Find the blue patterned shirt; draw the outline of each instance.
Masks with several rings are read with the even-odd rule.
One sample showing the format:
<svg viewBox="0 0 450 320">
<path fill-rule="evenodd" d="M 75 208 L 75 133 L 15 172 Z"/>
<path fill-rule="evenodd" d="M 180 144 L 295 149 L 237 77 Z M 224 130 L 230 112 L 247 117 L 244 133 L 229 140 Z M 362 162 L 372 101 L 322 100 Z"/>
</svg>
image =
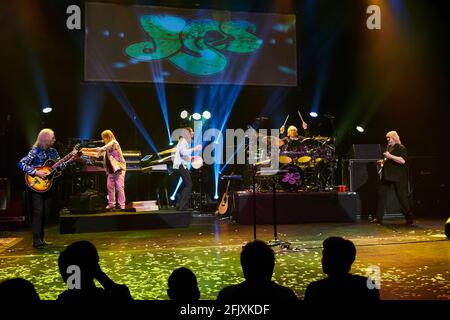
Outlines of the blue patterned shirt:
<svg viewBox="0 0 450 320">
<path fill-rule="evenodd" d="M 31 175 L 34 175 L 36 171 L 33 167 L 44 165 L 45 161 L 51 159 L 56 162 L 60 159 L 59 155 L 56 149 L 52 148 L 47 149 L 43 149 L 38 146 L 31 148 L 28 154 L 19 161 L 18 167 L 25 172 Z"/>
</svg>

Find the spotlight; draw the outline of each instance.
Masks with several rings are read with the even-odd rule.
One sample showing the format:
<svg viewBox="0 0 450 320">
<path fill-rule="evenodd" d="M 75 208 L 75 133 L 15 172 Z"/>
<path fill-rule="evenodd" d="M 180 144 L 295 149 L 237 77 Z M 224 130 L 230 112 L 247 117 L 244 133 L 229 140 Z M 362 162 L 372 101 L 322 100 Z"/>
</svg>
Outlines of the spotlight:
<svg viewBox="0 0 450 320">
<path fill-rule="evenodd" d="M 202 114 L 203 118 L 207 120 L 211 118 L 211 113 L 208 111 L 204 111 Z"/>
<path fill-rule="evenodd" d="M 198 113 L 194 113 L 192 116 L 193 119 L 197 121 L 201 119 L 201 115 Z"/>
<path fill-rule="evenodd" d="M 214 195 L 214 197 L 213 198 L 217 200 L 219 197 L 218 195 Z"/>
<path fill-rule="evenodd" d="M 363 127 L 361 126 L 357 126 L 356 129 L 358 132 L 363 133 L 365 131 Z"/>
<path fill-rule="evenodd" d="M 170 143 L 169 141 L 169 146 L 173 146 L 174 144 L 174 142 L 172 140 Z"/>
<path fill-rule="evenodd" d="M 185 110 L 183 110 L 180 115 L 181 119 L 186 119 L 188 116 L 188 112 Z"/>
<path fill-rule="evenodd" d="M 310 116 L 314 118 L 318 117 L 318 113 L 314 112 L 310 112 Z"/>
<path fill-rule="evenodd" d="M 49 106 L 45 107 L 43 107 L 42 110 L 43 113 L 50 113 L 52 110 L 53 109 Z"/>
</svg>

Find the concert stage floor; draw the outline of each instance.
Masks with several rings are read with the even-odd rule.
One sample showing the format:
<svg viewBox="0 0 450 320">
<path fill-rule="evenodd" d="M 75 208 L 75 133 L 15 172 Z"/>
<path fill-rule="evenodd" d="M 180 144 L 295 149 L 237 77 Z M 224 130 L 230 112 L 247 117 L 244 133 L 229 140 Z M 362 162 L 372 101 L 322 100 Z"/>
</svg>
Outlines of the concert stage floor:
<svg viewBox="0 0 450 320">
<path fill-rule="evenodd" d="M 127 285 L 135 299 L 166 299 L 167 279 L 173 269 L 182 266 L 190 267 L 197 274 L 202 299 L 215 299 L 220 289 L 225 286 L 243 280 L 239 260 L 239 254 L 243 244 L 253 239 L 253 226 L 237 224 L 228 219 L 220 220 L 213 216 L 193 214 L 189 227 L 131 231 L 61 234 L 57 225 L 47 228 L 46 239 L 54 245 L 42 252 L 31 247 L 31 236 L 28 230 L 1 232 L 0 263 L 0 278 L 23 277 L 33 282 L 42 299 L 55 299 L 65 288 L 58 273 L 57 258 L 63 247 L 77 240 L 88 240 L 94 243 L 99 251 L 102 269 L 116 281 Z M 402 219 L 388 219 L 384 226 L 372 225 L 364 221 L 349 223 L 321 223 L 278 225 L 279 239 L 291 242 L 291 248 L 286 250 L 276 247 L 276 263 L 274 280 L 292 288 L 302 299 L 308 282 L 324 277 L 321 268 L 321 243 L 327 236 L 338 235 L 351 239 L 357 245 L 357 257 L 352 273 L 365 274 L 367 266 L 376 265 L 381 268 L 381 294 L 383 299 L 450 299 L 449 257 L 450 251 L 449 242 L 443 234 L 445 219 L 419 220 L 417 229 L 404 227 Z M 273 229 L 271 225 L 257 225 L 257 237 L 266 241 L 273 240 Z"/>
</svg>

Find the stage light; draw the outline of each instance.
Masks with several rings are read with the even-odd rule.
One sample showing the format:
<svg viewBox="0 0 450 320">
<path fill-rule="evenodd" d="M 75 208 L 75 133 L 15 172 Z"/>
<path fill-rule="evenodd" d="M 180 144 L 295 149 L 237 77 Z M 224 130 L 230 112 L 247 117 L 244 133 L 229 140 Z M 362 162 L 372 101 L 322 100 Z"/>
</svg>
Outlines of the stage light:
<svg viewBox="0 0 450 320">
<path fill-rule="evenodd" d="M 207 120 L 211 118 L 211 113 L 208 111 L 204 111 L 202 114 L 203 118 Z"/>
<path fill-rule="evenodd" d="M 357 126 L 356 129 L 358 132 L 363 133 L 365 131 L 363 127 L 361 126 Z"/>
<path fill-rule="evenodd" d="M 170 143 L 169 141 L 169 146 L 173 146 L 174 144 L 174 142 L 172 140 Z"/>
<path fill-rule="evenodd" d="M 310 116 L 314 118 L 318 117 L 318 113 L 316 112 L 310 112 Z"/>
<path fill-rule="evenodd" d="M 181 119 L 186 119 L 188 116 L 189 115 L 187 111 L 185 110 L 183 110 L 180 115 Z"/>
<path fill-rule="evenodd" d="M 53 109 L 49 106 L 45 107 L 43 107 L 42 110 L 42 112 L 46 114 L 51 112 L 52 110 Z"/>
<path fill-rule="evenodd" d="M 218 195 L 214 195 L 214 197 L 213 198 L 217 200 L 218 198 L 219 200 L 219 196 Z"/>
<path fill-rule="evenodd" d="M 193 119 L 197 121 L 201 119 L 201 115 L 198 113 L 194 113 L 192 116 Z"/>
</svg>

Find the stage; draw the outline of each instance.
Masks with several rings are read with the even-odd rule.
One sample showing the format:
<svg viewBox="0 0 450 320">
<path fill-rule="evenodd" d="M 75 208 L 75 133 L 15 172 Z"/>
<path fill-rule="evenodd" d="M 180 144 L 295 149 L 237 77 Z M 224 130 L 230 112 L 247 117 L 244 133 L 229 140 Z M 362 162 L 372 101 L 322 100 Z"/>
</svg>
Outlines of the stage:
<svg viewBox="0 0 450 320">
<path fill-rule="evenodd" d="M 353 192 L 281 192 L 276 191 L 275 196 L 277 223 L 282 224 L 325 222 L 349 222 L 356 221 L 357 215 L 361 215 L 358 195 Z M 235 205 L 235 217 L 237 222 L 243 224 L 254 224 L 253 211 L 253 191 L 238 191 L 235 194 L 236 207 Z M 270 192 L 256 192 L 256 223 L 261 224 L 272 224 L 274 221 L 274 193 Z"/>
<path fill-rule="evenodd" d="M 139 230 L 144 230 L 170 228 L 184 228 L 189 226 L 191 219 L 191 211 L 161 210 L 139 212 L 133 211 L 122 210 L 120 211 L 105 211 L 93 213 L 79 214 L 75 214 L 60 212 L 60 234 L 73 233 L 97 232 L 114 231 Z"/>
<path fill-rule="evenodd" d="M 33 282 L 42 299 L 55 299 L 65 288 L 58 271 L 57 260 L 62 248 L 75 241 L 88 239 L 98 247 L 101 266 L 113 280 L 127 285 L 135 299 L 166 299 L 167 278 L 176 267 L 187 266 L 197 274 L 202 299 L 215 299 L 220 289 L 226 286 L 243 280 L 239 259 L 239 255 L 243 244 L 253 239 L 253 229 L 251 225 L 241 225 L 227 219 L 193 213 L 189 226 L 182 228 L 169 228 L 145 230 L 69 234 L 60 234 L 58 224 L 46 229 L 46 240 L 53 243 L 53 248 L 41 251 L 31 248 L 31 236 L 28 230 L 0 233 L 3 240 L 0 254 L 0 278 L 23 277 Z M 280 239 L 292 243 L 289 250 L 274 247 L 276 258 L 274 280 L 293 289 L 299 297 L 303 298 L 307 284 L 324 276 L 321 269 L 321 244 L 325 237 L 339 235 L 352 240 L 357 248 L 357 257 L 351 272 L 364 275 L 368 266 L 375 265 L 381 267 L 381 299 L 450 299 L 450 290 L 448 270 L 448 242 L 444 234 L 444 219 L 418 221 L 419 228 L 406 228 L 403 219 L 388 218 L 383 226 L 374 225 L 358 220 L 348 223 L 281 224 L 278 228 Z M 268 241 L 273 239 L 273 225 L 257 225 L 257 238 Z"/>
</svg>

